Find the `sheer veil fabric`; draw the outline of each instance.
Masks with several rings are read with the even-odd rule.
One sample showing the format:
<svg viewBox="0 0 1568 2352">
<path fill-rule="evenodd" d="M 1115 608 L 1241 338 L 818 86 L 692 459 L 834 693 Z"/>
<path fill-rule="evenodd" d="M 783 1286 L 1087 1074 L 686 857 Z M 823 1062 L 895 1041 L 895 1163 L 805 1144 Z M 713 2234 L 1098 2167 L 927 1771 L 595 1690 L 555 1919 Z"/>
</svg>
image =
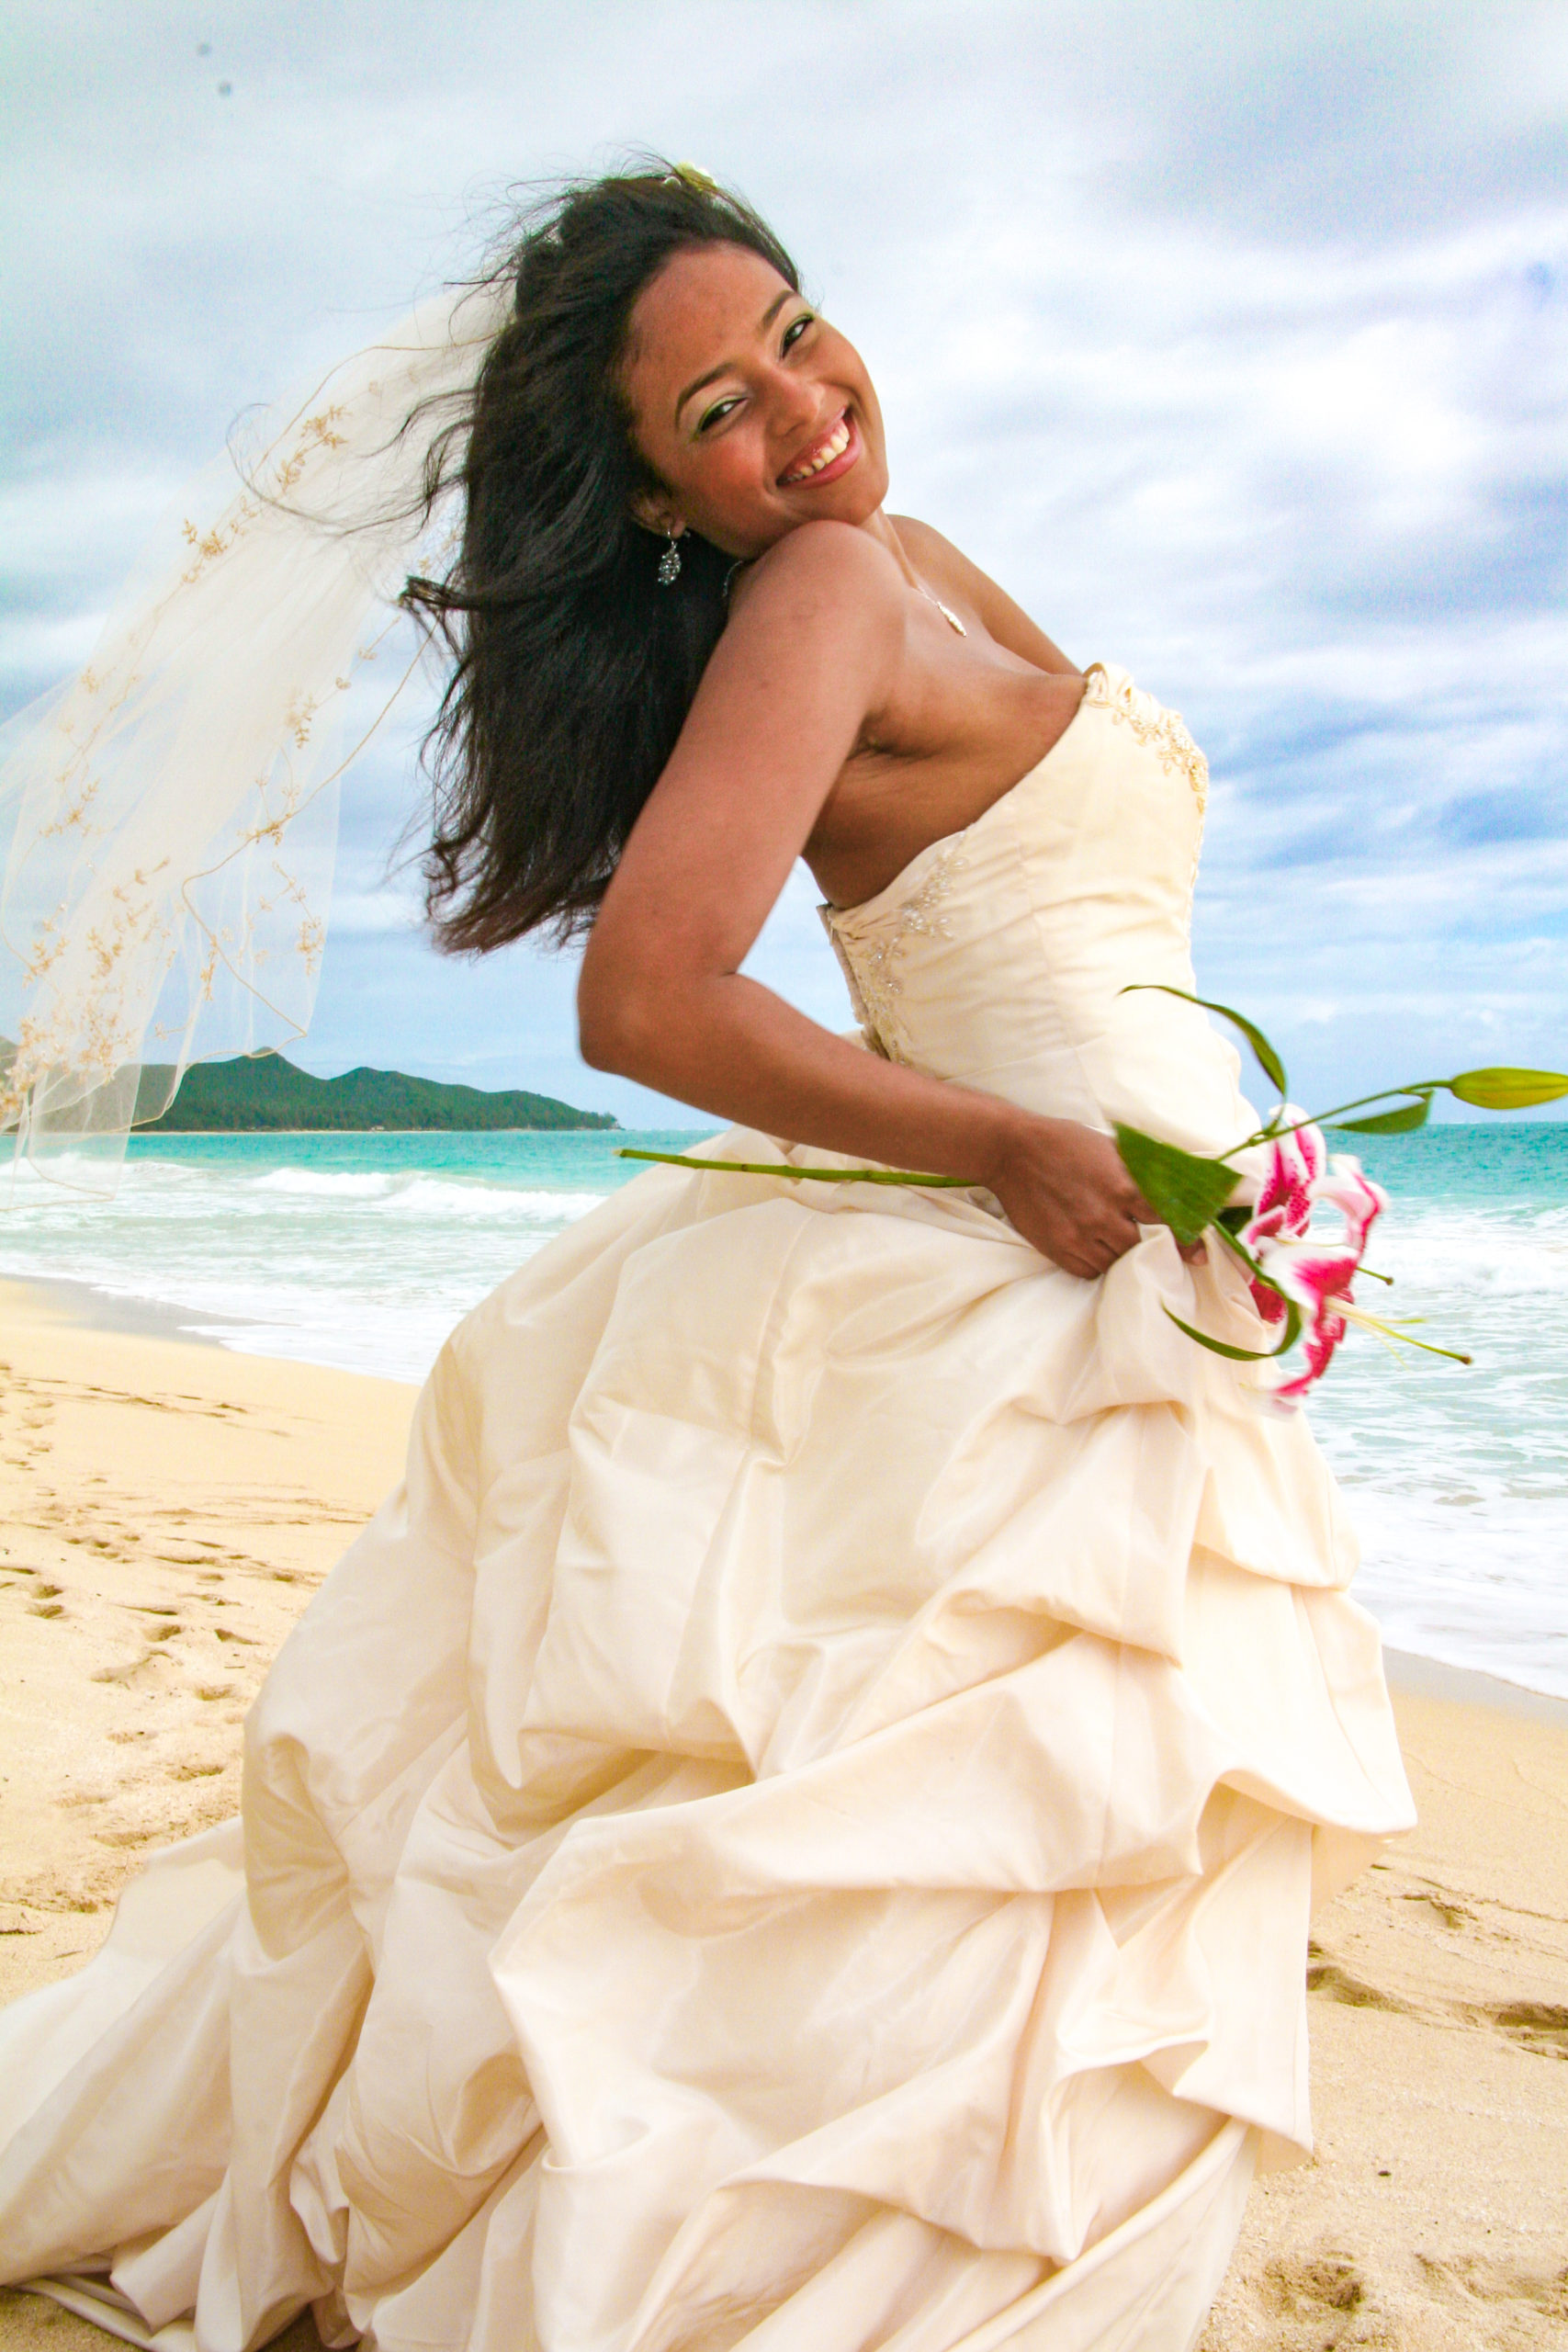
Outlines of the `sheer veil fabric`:
<svg viewBox="0 0 1568 2352">
<path fill-rule="evenodd" d="M 1356 1543 L 1305 1421 L 1269 1411 L 1242 1366 L 1197 1350 L 1170 1318 L 1257 1347 L 1262 1327 L 1229 1261 L 1189 1267 L 1156 1229 L 1097 1283 L 1078 1283 L 1029 1250 L 984 1198 L 656 1168 L 531 1257 L 448 1340 L 417 1408 L 404 1482 L 350 1549 L 287 1641 L 248 1719 L 243 1819 L 152 1859 L 87 1968 L 0 2013 L 0 2278 L 38 2279 L 139 2344 L 250 2352 L 310 2304 L 327 2342 L 434 2352 L 1191 2352 L 1230 2254 L 1252 2169 L 1310 2148 L 1305 1973 L 1309 1910 L 1412 1819 L 1372 1622 L 1348 1595 Z M 1235 1057 L 1195 1006 L 1127 984 L 1193 985 L 1187 933 L 1207 769 L 1181 722 L 1114 667 L 1095 665 L 1078 715 L 1043 762 L 965 832 L 929 849 L 877 899 L 829 920 L 874 1048 L 951 1080 L 1104 1127 L 1122 1117 L 1196 1150 L 1224 1149 L 1253 1129 Z M 815 1156 L 739 1133 L 705 1148 L 718 1161 Z"/>
<path fill-rule="evenodd" d="M 435 299 L 249 430 L 249 458 L 223 460 L 193 484 L 108 621 L 85 668 L 0 733 L 0 1126 L 39 1171 L 89 1189 L 112 1188 L 128 1127 L 164 1110 L 190 1060 L 284 1045 L 308 1029 L 328 918 L 341 772 L 395 697 L 386 611 L 429 538 L 450 527 L 450 514 L 423 515 L 420 491 L 426 448 L 449 401 L 469 390 L 511 292 L 488 287 Z"/>
</svg>

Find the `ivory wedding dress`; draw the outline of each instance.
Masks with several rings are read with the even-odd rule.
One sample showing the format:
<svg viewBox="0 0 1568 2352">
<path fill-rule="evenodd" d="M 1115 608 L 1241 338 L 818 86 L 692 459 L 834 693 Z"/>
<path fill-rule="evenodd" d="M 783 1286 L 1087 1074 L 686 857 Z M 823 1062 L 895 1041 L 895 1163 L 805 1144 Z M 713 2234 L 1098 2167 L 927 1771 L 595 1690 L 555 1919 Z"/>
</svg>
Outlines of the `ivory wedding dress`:
<svg viewBox="0 0 1568 2352">
<path fill-rule="evenodd" d="M 1304 1973 L 1308 1907 L 1411 1819 L 1371 1621 L 1345 1596 L 1355 1548 L 1306 1425 L 1269 1410 L 1246 1371 L 1198 1350 L 1163 1311 L 1248 1339 L 1259 1329 L 1226 1270 L 1186 1267 L 1161 1228 L 1090 1285 L 1048 1265 L 978 1196 L 657 1170 L 630 1185 L 529 1261 L 454 1333 L 418 1408 L 406 1476 L 288 1640 L 248 1723 L 243 1820 L 158 1855 L 127 1891 L 100 1956 L 0 2018 L 0 2273 L 36 2277 L 131 2340 L 225 2352 L 263 2342 L 310 2301 L 328 2343 L 530 2352 L 1188 2352 L 1227 2262 L 1254 2166 L 1309 2145 Z M 1117 1116 L 1204 1150 L 1250 1131 L 1234 1056 L 1194 1007 L 1126 983 L 1191 985 L 1187 933 L 1206 770 L 1179 718 L 1099 666 L 1067 733 L 1011 792 L 863 906 L 825 917 L 874 1045 L 931 1072 L 1105 1128 Z M 771 1140 L 732 1134 L 712 1157 L 778 1158 Z"/>
</svg>

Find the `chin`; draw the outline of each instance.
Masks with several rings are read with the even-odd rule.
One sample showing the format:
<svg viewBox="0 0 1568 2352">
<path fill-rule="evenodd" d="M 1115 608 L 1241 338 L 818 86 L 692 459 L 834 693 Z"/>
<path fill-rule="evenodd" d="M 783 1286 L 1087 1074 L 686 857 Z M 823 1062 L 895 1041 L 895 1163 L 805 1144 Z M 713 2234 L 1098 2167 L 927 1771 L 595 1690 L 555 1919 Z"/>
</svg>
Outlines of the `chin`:
<svg viewBox="0 0 1568 2352">
<path fill-rule="evenodd" d="M 888 475 L 886 466 L 862 464 L 821 498 L 821 503 L 807 513 L 792 512 L 785 526 L 786 531 L 812 520 L 829 520 L 851 526 L 861 527 L 882 508 L 888 492 Z"/>
<path fill-rule="evenodd" d="M 845 483 L 846 498 L 844 507 L 837 518 L 861 526 L 881 509 L 886 501 L 889 485 L 888 472 L 884 465 L 874 469 L 856 469 L 856 475 Z"/>
</svg>

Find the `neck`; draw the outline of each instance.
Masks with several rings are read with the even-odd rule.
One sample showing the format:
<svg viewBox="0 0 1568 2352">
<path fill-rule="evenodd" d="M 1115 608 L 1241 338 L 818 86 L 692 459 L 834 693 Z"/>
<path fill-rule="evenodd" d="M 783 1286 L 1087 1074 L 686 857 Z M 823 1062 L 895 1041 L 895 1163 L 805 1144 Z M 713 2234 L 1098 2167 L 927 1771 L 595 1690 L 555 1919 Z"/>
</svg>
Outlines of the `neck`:
<svg viewBox="0 0 1568 2352">
<path fill-rule="evenodd" d="M 876 540 L 893 558 L 908 584 L 919 589 L 921 583 L 893 524 L 884 509 L 879 507 L 859 526 Z"/>
</svg>

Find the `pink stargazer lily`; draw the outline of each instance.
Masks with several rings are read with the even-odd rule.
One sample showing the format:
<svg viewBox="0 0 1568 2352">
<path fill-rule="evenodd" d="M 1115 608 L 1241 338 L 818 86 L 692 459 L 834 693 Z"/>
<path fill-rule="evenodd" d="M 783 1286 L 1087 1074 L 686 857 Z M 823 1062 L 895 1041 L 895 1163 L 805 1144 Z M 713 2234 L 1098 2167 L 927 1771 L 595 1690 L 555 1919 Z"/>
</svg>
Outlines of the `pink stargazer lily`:
<svg viewBox="0 0 1568 2352">
<path fill-rule="evenodd" d="M 1438 1093 L 1488 1110 L 1520 1109 L 1568 1097 L 1568 1072 L 1496 1066 L 1406 1083 L 1335 1105 L 1314 1118 L 1289 1103 L 1285 1064 L 1260 1028 L 1234 1008 L 1163 981 L 1130 982 L 1124 993 L 1150 988 L 1219 1015 L 1245 1037 L 1279 1101 L 1267 1123 L 1215 1159 L 1202 1158 L 1119 1121 L 1114 1129 L 1121 1158 L 1145 1199 L 1184 1244 L 1212 1228 L 1221 1246 L 1244 1258 L 1258 1314 L 1279 1336 L 1269 1350 L 1246 1349 L 1211 1336 L 1165 1307 L 1169 1318 L 1196 1343 L 1231 1361 L 1274 1363 L 1304 1336 L 1307 1369 L 1271 1391 L 1281 1409 L 1289 1411 L 1325 1369 L 1351 1320 L 1390 1340 L 1468 1365 L 1469 1355 L 1415 1337 L 1407 1327 L 1371 1317 L 1352 1300 L 1352 1279 L 1363 1272 L 1367 1238 L 1388 1200 L 1351 1157 L 1328 1158 L 1320 1121 L 1375 1135 L 1410 1134 L 1424 1125 Z M 1345 1221 L 1345 1238 L 1332 1247 L 1311 1238 L 1311 1213 L 1319 1200 L 1338 1208 Z M 1365 1116 L 1349 1116 L 1391 1102 L 1393 1107 Z"/>
<path fill-rule="evenodd" d="M 1269 1162 L 1251 1216 L 1243 1237 L 1250 1249 L 1269 1240 L 1301 1238 L 1307 1231 L 1316 1186 L 1324 1179 L 1328 1163 L 1322 1130 L 1305 1124 L 1270 1139 Z M 1283 1115 L 1293 1120 L 1303 1115 L 1287 1104 Z"/>
<path fill-rule="evenodd" d="M 1314 1247 L 1305 1240 L 1277 1243 L 1261 1259 L 1269 1273 L 1301 1310 L 1303 1321 L 1303 1371 L 1272 1388 L 1274 1402 L 1287 1409 L 1297 1404 L 1326 1370 L 1348 1327 L 1352 1281 L 1359 1267 L 1359 1253 L 1349 1247 Z M 1284 1303 L 1276 1296 L 1274 1304 L 1282 1316 Z"/>
<path fill-rule="evenodd" d="M 1351 1295 L 1372 1225 L 1387 1204 L 1386 1195 L 1348 1155 L 1329 1158 L 1320 1128 L 1304 1124 L 1271 1139 L 1269 1160 L 1253 1213 L 1238 1238 L 1269 1280 L 1251 1282 L 1252 1297 L 1264 1322 L 1276 1327 L 1285 1321 L 1288 1299 L 1302 1312 L 1305 1369 L 1273 1388 L 1275 1403 L 1290 1410 L 1323 1374 L 1352 1319 L 1359 1320 Z M 1347 1225 L 1344 1240 L 1331 1244 L 1310 1238 L 1311 1215 L 1319 1201 L 1338 1208 Z"/>
</svg>

